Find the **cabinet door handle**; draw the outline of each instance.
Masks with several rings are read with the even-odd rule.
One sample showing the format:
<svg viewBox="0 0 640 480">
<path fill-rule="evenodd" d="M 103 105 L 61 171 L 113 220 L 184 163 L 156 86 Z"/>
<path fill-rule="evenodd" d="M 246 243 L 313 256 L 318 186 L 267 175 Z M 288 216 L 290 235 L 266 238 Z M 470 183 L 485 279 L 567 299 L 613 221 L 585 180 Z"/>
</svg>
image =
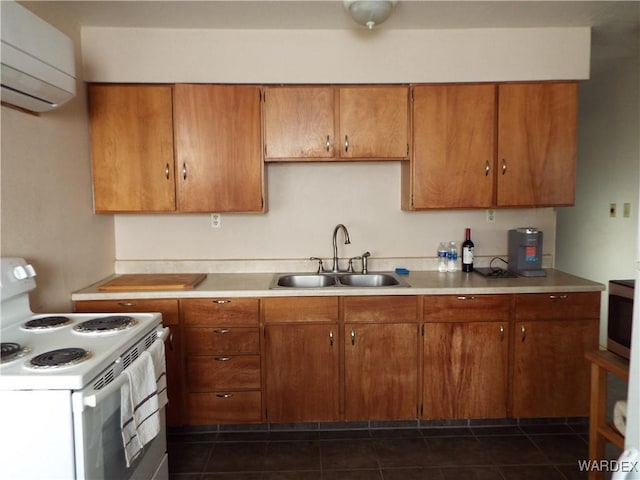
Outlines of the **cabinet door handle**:
<svg viewBox="0 0 640 480">
<path fill-rule="evenodd" d="M 332 330 L 330 330 L 329 335 L 330 346 L 333 347 L 334 343 L 334 334 Z"/>
<path fill-rule="evenodd" d="M 355 346 L 356 339 L 356 335 L 354 330 L 352 328 L 351 330 L 351 342 L 352 346 Z"/>
<path fill-rule="evenodd" d="M 231 303 L 231 300 L 227 299 L 216 299 L 211 301 L 214 303 L 219 304 L 226 304 Z"/>
<path fill-rule="evenodd" d="M 165 168 L 165 175 L 166 179 L 169 179 L 170 177 L 170 170 L 169 165 L 170 164 L 166 163 Z"/>
<path fill-rule="evenodd" d="M 169 347 L 172 352 L 174 349 L 173 337 L 173 333 L 170 333 L 169 338 Z"/>
<path fill-rule="evenodd" d="M 121 301 L 123 302 L 118 302 L 118 306 L 119 305 L 123 307 L 133 307 L 135 306 L 135 302 L 125 301 Z"/>
<path fill-rule="evenodd" d="M 219 357 L 214 357 L 215 361 L 224 362 L 230 361 L 231 359 L 231 357 L 223 356 Z"/>
<path fill-rule="evenodd" d="M 500 325 L 500 341 L 503 342 L 504 340 L 504 326 L 502 325 Z"/>
<path fill-rule="evenodd" d="M 552 300 L 563 300 L 568 298 L 568 296 L 566 295 L 551 295 L 548 297 Z"/>
<path fill-rule="evenodd" d="M 488 160 L 487 159 L 485 166 L 485 176 L 488 176 L 490 172 L 490 164 Z"/>
<path fill-rule="evenodd" d="M 475 300 L 475 297 L 473 296 L 458 296 L 457 299 L 460 300 Z"/>
<path fill-rule="evenodd" d="M 219 393 L 221 394 L 216 394 L 216 397 L 221 398 L 225 398 L 225 399 L 234 397 L 232 393 Z"/>
<path fill-rule="evenodd" d="M 188 171 L 187 170 L 186 162 L 184 162 L 182 168 L 182 172 L 183 180 L 186 180 L 187 178 Z"/>
<path fill-rule="evenodd" d="M 326 151 L 329 152 L 330 150 L 331 143 L 330 142 L 330 135 L 327 135 L 326 140 Z"/>
<path fill-rule="evenodd" d="M 502 162 L 502 175 L 505 175 L 507 170 L 507 163 L 505 159 L 503 157 Z"/>
<path fill-rule="evenodd" d="M 524 324 L 521 328 L 521 341 L 524 342 L 526 338 L 526 330 Z"/>
<path fill-rule="evenodd" d="M 219 334 L 226 334 L 230 332 L 230 330 L 226 328 L 217 328 L 213 330 L 214 333 Z"/>
<path fill-rule="evenodd" d="M 345 142 L 344 144 L 345 148 L 345 152 L 348 152 L 349 144 L 348 135 L 345 135 Z"/>
</svg>

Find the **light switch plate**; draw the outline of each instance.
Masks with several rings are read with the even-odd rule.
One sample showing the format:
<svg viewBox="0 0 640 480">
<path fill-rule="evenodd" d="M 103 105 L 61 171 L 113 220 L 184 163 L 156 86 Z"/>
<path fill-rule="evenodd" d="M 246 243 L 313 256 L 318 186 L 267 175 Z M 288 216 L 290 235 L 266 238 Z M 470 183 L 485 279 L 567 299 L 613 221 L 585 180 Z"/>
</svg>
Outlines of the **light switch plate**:
<svg viewBox="0 0 640 480">
<path fill-rule="evenodd" d="M 217 229 L 221 228 L 221 214 L 217 213 L 212 213 L 211 216 L 211 228 Z"/>
</svg>

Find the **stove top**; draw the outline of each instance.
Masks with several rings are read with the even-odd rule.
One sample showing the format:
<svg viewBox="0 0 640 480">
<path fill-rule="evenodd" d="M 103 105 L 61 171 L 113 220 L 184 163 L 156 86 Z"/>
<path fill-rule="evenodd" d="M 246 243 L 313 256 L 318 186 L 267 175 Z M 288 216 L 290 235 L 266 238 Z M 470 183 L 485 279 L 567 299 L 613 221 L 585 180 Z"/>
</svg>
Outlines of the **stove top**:
<svg viewBox="0 0 640 480">
<path fill-rule="evenodd" d="M 2 356 L 0 360 L 0 390 L 79 390 L 90 384 L 92 380 L 121 358 L 126 352 L 151 333 L 159 331 L 162 317 L 160 313 L 133 313 L 129 315 L 81 313 L 35 314 L 30 310 L 28 293 L 35 288 L 35 269 L 23 259 L 12 257 L 1 257 L 0 262 L 0 338 L 2 344 Z"/>
</svg>

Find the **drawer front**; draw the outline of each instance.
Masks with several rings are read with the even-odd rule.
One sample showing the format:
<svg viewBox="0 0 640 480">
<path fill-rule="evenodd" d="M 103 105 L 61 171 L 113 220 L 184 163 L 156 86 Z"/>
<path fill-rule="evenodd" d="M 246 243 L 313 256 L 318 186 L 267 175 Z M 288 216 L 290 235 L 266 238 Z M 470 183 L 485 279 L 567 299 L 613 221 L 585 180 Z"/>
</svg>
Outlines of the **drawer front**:
<svg viewBox="0 0 640 480">
<path fill-rule="evenodd" d="M 255 354 L 259 353 L 259 332 L 258 328 L 251 328 L 233 327 L 229 328 L 223 327 L 191 327 L 185 329 L 185 353 L 189 355 L 214 355 Z"/>
<path fill-rule="evenodd" d="M 432 296 L 425 296 L 423 305 L 424 321 L 428 322 L 465 321 L 509 321 L 510 300 L 511 295 L 434 295 Z"/>
<path fill-rule="evenodd" d="M 214 393 L 190 393 L 187 398 L 187 423 L 191 425 L 211 425 L 225 423 L 257 423 L 261 421 L 261 393 L 257 391 L 249 391 L 241 392 L 227 391 Z"/>
<path fill-rule="evenodd" d="M 531 294 L 524 294 L 516 295 L 516 306 L 515 308 L 516 320 L 536 320 L 559 319 L 580 319 L 599 318 L 600 314 L 600 304 L 601 292 L 575 292 L 573 293 Z"/>
<path fill-rule="evenodd" d="M 266 298 L 262 300 L 264 319 L 264 323 L 319 322 L 336 322 L 338 319 L 338 297 L 281 297 L 279 298 Z"/>
<path fill-rule="evenodd" d="M 241 355 L 239 356 L 189 356 L 186 362 L 188 391 L 193 392 L 207 392 L 225 390 L 247 390 L 260 388 L 260 355 Z"/>
<path fill-rule="evenodd" d="M 344 321 L 353 323 L 360 322 L 400 322 L 405 323 L 417 321 L 417 297 L 413 296 L 359 296 L 357 297 L 345 297 L 343 301 Z"/>
<path fill-rule="evenodd" d="M 178 306 L 178 300 L 174 299 L 162 299 L 158 300 L 150 299 L 123 299 L 119 300 L 101 300 L 83 301 L 75 302 L 75 311 L 79 313 L 107 313 L 111 312 L 118 313 L 132 313 L 161 312 L 163 317 L 162 321 L 164 325 L 175 325 L 179 324 Z"/>
<path fill-rule="evenodd" d="M 228 326 L 253 325 L 257 326 L 259 322 L 259 300 L 254 298 L 217 298 L 213 299 L 188 299 L 180 301 L 181 314 L 184 325 L 223 325 Z"/>
</svg>

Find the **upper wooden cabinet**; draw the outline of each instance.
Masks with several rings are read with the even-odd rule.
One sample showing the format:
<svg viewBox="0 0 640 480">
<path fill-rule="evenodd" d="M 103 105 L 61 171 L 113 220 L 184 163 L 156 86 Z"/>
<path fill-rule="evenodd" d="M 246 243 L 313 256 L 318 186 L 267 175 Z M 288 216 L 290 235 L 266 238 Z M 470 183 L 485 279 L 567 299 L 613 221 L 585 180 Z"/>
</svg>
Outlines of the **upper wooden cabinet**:
<svg viewBox="0 0 640 480">
<path fill-rule="evenodd" d="M 342 87 L 320 86 L 265 87 L 264 124 L 266 161 L 307 160 L 402 160 L 408 158 L 409 132 L 408 86 L 362 86 Z"/>
<path fill-rule="evenodd" d="M 493 206 L 495 147 L 496 86 L 492 84 L 471 85 L 429 85 L 415 86 L 413 90 L 413 192 L 412 205 L 416 208 L 440 208 L 489 207 Z"/>
<path fill-rule="evenodd" d="M 573 205 L 575 195 L 575 177 L 577 142 L 577 83 L 564 83 L 499 84 L 498 123 L 498 142 L 497 205 L 510 207 L 535 206 Z"/>
<path fill-rule="evenodd" d="M 413 146 L 412 161 L 402 166 L 402 208 L 407 210 L 450 208 L 533 207 L 573 204 L 575 179 L 577 107 L 577 82 L 537 82 L 539 83 L 447 85 L 418 85 L 413 87 Z"/>
<path fill-rule="evenodd" d="M 260 88 L 251 86 L 207 85 L 89 85 L 89 94 L 95 211 L 100 212 L 263 212 L 263 167 L 261 153 L 261 121 Z"/>
<path fill-rule="evenodd" d="M 174 119 L 177 178 L 177 203 L 179 212 L 260 212 L 264 211 L 263 198 L 263 171 L 261 153 L 260 87 L 228 85 L 203 85 L 177 84 L 174 88 Z"/>
<path fill-rule="evenodd" d="M 89 85 L 88 89 L 90 112 L 94 199 L 95 212 L 162 212 L 175 210 L 174 163 L 172 107 L 172 87 L 157 85 Z"/>
</svg>

